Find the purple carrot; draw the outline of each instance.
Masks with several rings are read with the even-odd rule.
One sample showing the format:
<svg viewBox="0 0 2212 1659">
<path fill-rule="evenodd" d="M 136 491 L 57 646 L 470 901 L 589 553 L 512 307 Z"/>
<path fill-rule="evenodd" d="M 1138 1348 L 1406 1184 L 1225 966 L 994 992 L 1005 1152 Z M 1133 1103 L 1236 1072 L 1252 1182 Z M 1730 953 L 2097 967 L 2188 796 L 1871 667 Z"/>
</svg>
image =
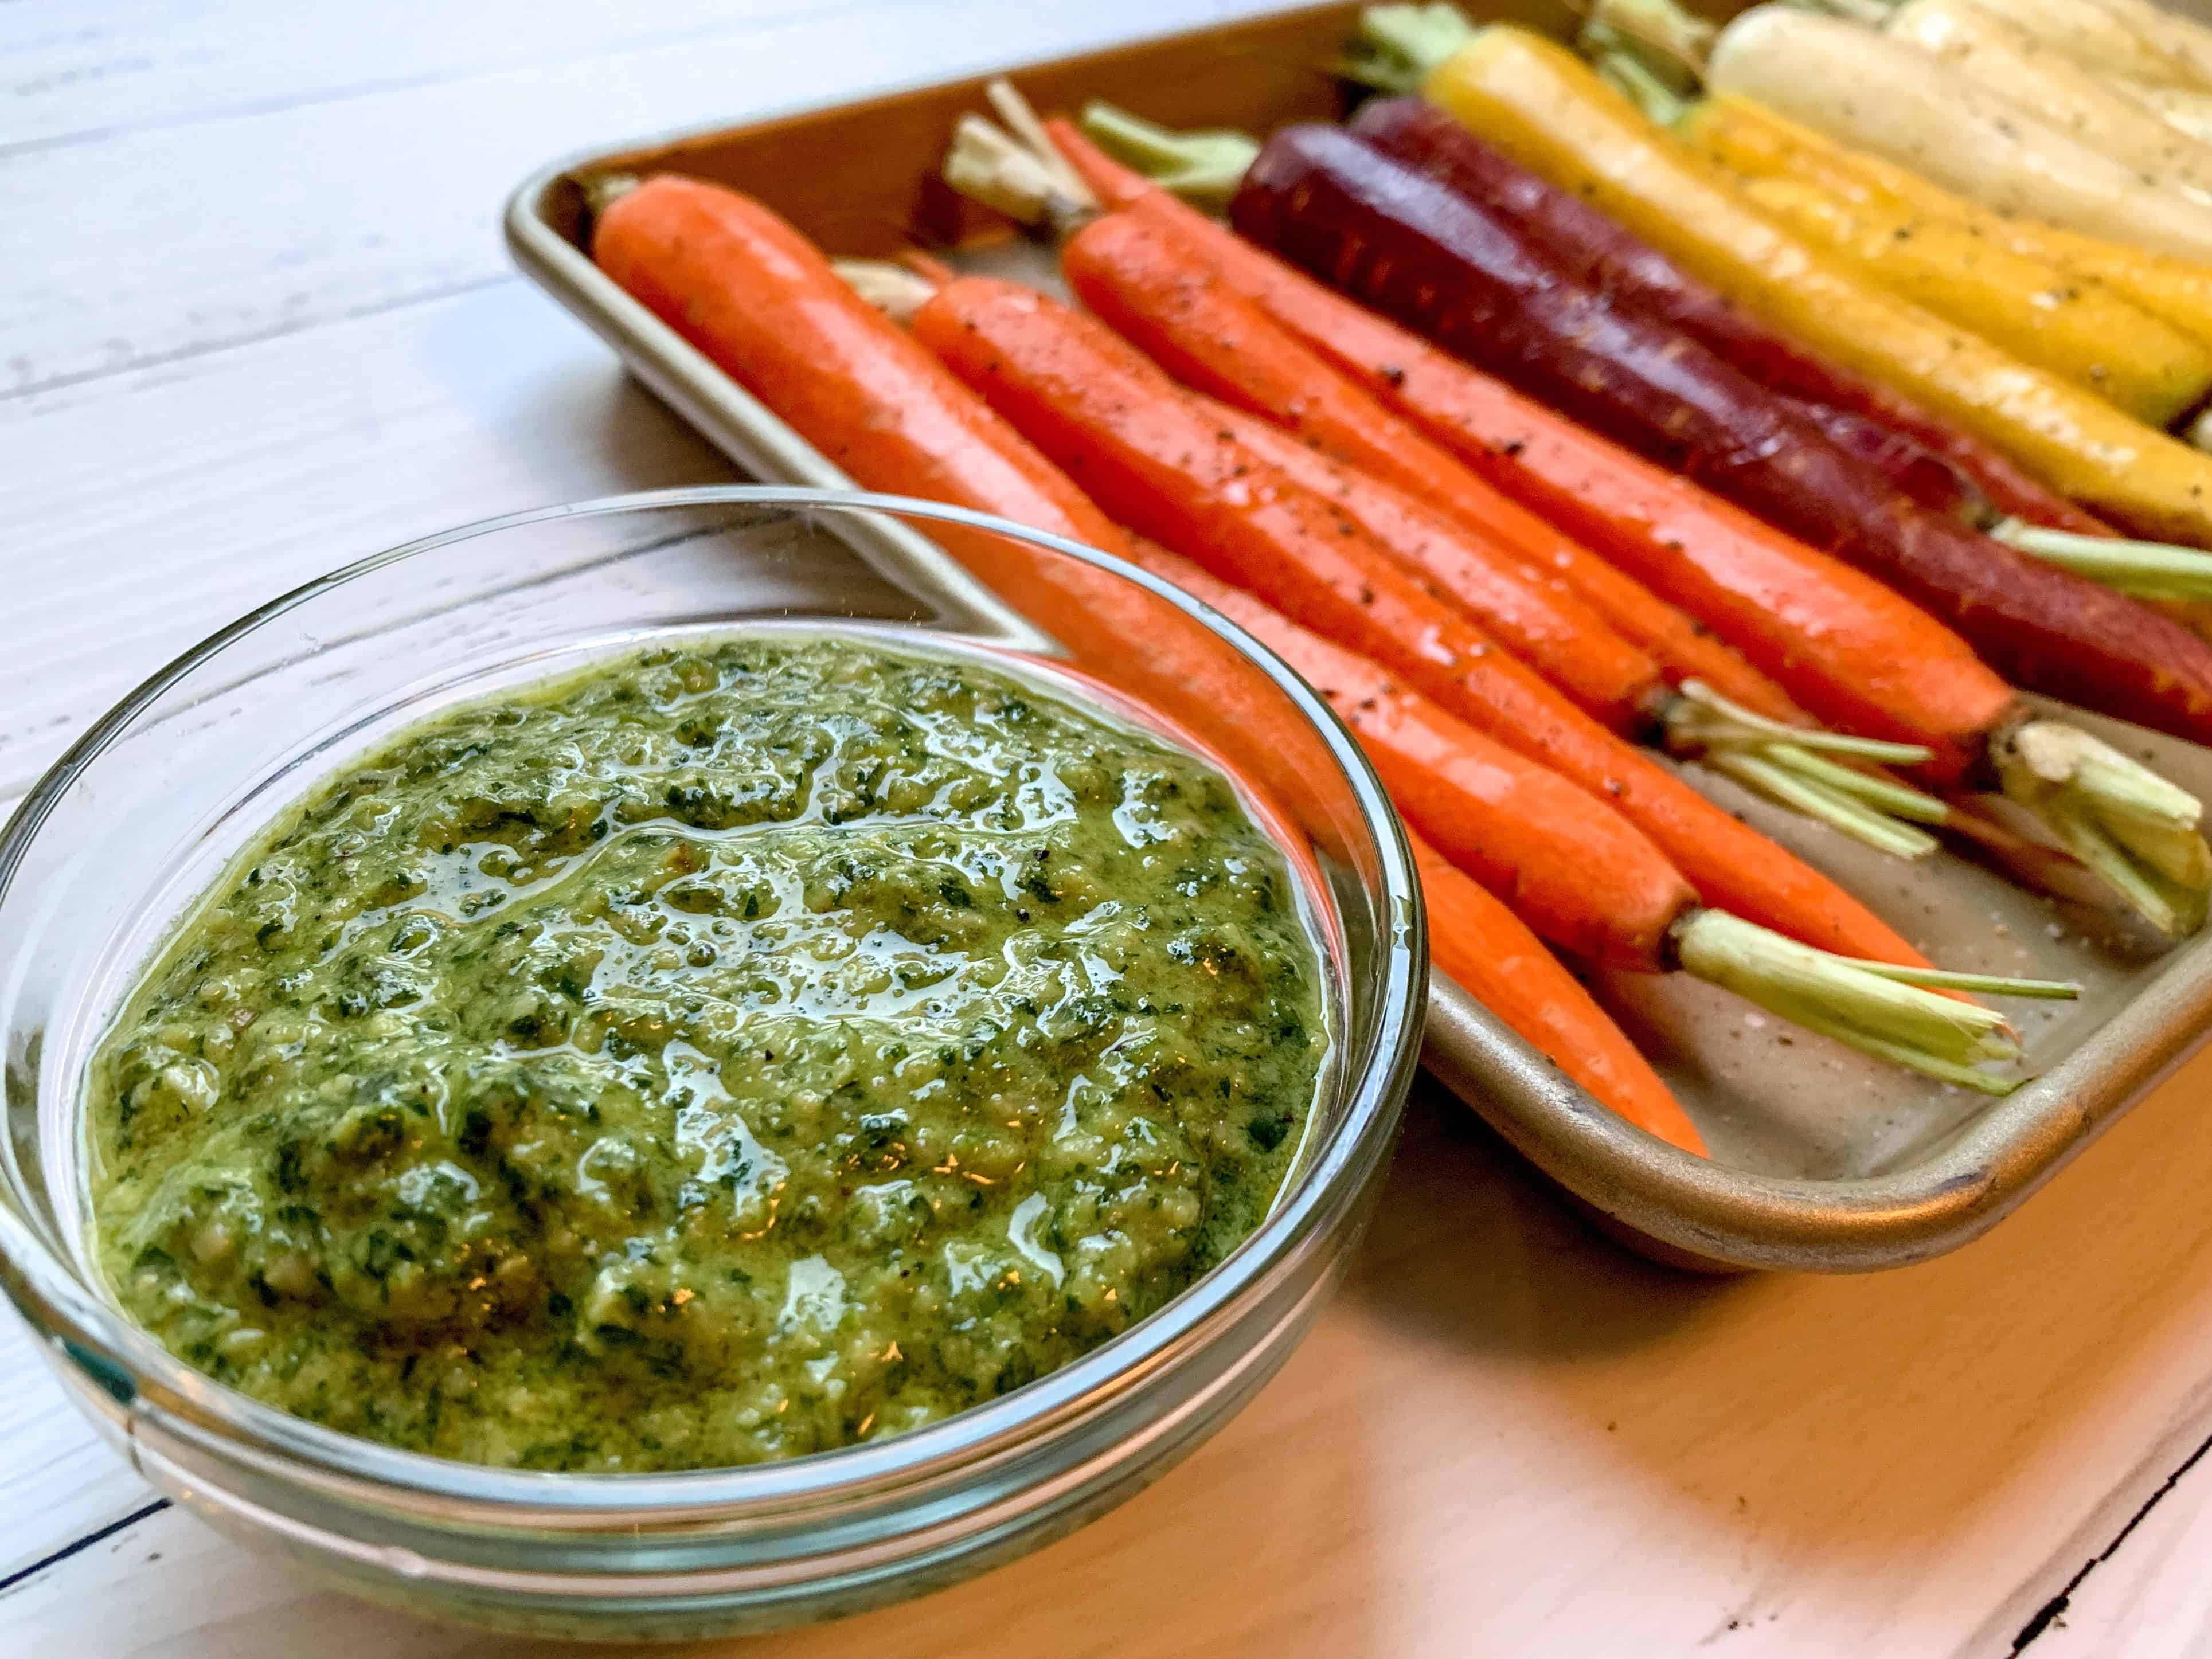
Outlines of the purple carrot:
<svg viewBox="0 0 2212 1659">
<path fill-rule="evenodd" d="M 2212 647 L 2147 607 L 1923 510 L 1729 362 L 1651 317 L 1620 308 L 1538 247 L 1511 222 L 1340 128 L 1301 125 L 1279 131 L 1261 150 L 1231 206 L 1231 222 L 1246 235 L 1461 356 L 1662 464 L 1674 467 L 1803 541 L 1856 563 L 1950 622 L 2012 680 L 2200 742 L 2212 741 Z"/>
<path fill-rule="evenodd" d="M 2108 527 L 2039 483 L 1990 445 L 1895 392 L 1828 362 L 1743 310 L 1591 204 L 1528 171 L 1424 100 L 1400 98 L 1371 101 L 1355 117 L 1352 129 L 1381 152 L 1430 176 L 1512 225 L 1563 267 L 1615 301 L 1679 329 L 1758 381 L 1792 399 L 1855 416 L 1899 434 L 1964 475 L 1992 506 L 2030 523 L 2087 534 L 2110 534 Z"/>
<path fill-rule="evenodd" d="M 1834 407 L 1785 398 L 1784 401 L 1799 417 L 1819 428 L 1832 441 L 1881 472 L 1892 484 L 1922 507 L 1977 528 L 1988 526 L 1999 518 L 1985 496 L 1960 470 L 1911 437 L 1863 416 Z"/>
</svg>

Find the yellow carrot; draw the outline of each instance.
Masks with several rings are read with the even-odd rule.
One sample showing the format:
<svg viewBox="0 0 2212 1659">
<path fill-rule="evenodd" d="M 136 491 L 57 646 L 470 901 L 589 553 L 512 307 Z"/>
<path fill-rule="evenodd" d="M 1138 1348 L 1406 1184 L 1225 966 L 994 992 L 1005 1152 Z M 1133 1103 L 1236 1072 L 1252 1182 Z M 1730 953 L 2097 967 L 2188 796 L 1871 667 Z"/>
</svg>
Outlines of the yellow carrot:
<svg viewBox="0 0 2212 1659">
<path fill-rule="evenodd" d="M 2052 266 L 1997 246 L 1950 221 L 1921 213 L 1895 197 L 1847 200 L 1798 179 L 1757 179 L 1742 185 L 1747 198 L 1786 229 L 1845 261 L 1859 274 L 2039 366 L 2049 369 L 2152 425 L 2165 426 L 2197 407 L 2212 390 L 2212 349 L 2099 284 L 2083 283 Z"/>
<path fill-rule="evenodd" d="M 1904 201 L 1923 215 L 1953 222 L 1995 246 L 2056 266 L 2080 278 L 2094 280 L 2201 341 L 2212 342 L 2212 266 L 2058 229 L 2035 221 L 2005 217 L 1948 191 L 1902 167 L 1839 144 L 1747 100 L 1717 94 L 1694 105 L 1676 126 L 1678 136 L 1735 173 L 1752 177 L 1793 177 L 1855 203 L 1885 198 Z"/>
<path fill-rule="evenodd" d="M 2212 460 L 2055 375 L 2022 362 L 1969 331 L 1869 283 L 1769 222 L 1712 169 L 1657 128 L 1564 47 L 1522 30 L 1497 25 L 1439 64 L 1423 88 L 1432 101 L 1555 185 L 1577 192 L 1735 300 L 1847 367 L 1887 383 L 2005 449 L 2057 489 L 2144 534 L 2212 545 Z"/>
<path fill-rule="evenodd" d="M 2137 168 L 1905 40 L 1771 3 L 1740 15 L 1718 36 L 1704 70 L 1707 88 L 1751 98 L 1850 145 L 1881 154 L 1998 211 L 2029 216 L 2081 231 L 2192 258 L 2212 258 L 2212 205 L 2147 179 Z"/>
</svg>

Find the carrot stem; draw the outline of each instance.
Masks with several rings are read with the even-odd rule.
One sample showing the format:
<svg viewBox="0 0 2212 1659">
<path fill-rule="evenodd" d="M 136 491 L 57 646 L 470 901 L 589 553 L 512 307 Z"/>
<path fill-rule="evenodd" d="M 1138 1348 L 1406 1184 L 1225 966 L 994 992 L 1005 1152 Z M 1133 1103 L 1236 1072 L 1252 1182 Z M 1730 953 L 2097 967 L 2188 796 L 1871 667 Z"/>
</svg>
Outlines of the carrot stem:
<svg viewBox="0 0 2212 1659">
<path fill-rule="evenodd" d="M 1037 225 L 1079 217 L 1088 210 L 1082 200 L 1069 196 L 1052 167 L 1017 137 L 981 116 L 969 112 L 959 117 L 941 170 L 945 180 L 956 191 L 986 204 L 1023 224 Z"/>
<path fill-rule="evenodd" d="M 986 96 L 1016 142 L 1033 156 L 1051 179 L 1058 196 L 1075 209 L 1088 212 L 1098 210 L 1098 198 L 1069 161 L 1051 143 L 1043 125 L 1030 103 L 1009 79 L 1000 76 L 987 84 Z"/>
<path fill-rule="evenodd" d="M 580 184 L 589 215 L 595 219 L 617 201 L 637 188 L 641 182 L 636 175 L 626 172 L 596 175 L 581 180 Z"/>
<path fill-rule="evenodd" d="M 2212 552 L 2167 544 L 2091 536 L 2029 525 L 2015 518 L 2005 518 L 1988 532 L 1996 540 L 2139 599 L 2189 603 L 2212 599 Z"/>
<path fill-rule="evenodd" d="M 1604 50 L 1626 51 L 1647 72 L 1686 91 L 1701 75 L 1717 32 L 1714 24 L 1688 13 L 1668 0 L 1595 0 L 1577 46 L 1588 55 Z"/>
<path fill-rule="evenodd" d="M 1627 98 L 1653 122 L 1663 128 L 1672 126 L 1685 115 L 1690 104 L 1632 52 L 1620 47 L 1611 32 L 1595 23 L 1585 28 L 1577 44 L 1587 53 L 1591 53 L 1591 65 L 1601 80 Z"/>
<path fill-rule="evenodd" d="M 1474 39 L 1477 30 L 1455 7 L 1443 3 L 1423 5 L 1395 4 L 1369 7 L 1362 12 L 1342 70 L 1350 79 L 1400 95 L 1418 93 L 1431 70 Z"/>
<path fill-rule="evenodd" d="M 1104 101 L 1095 100 L 1085 105 L 1079 121 L 1084 131 L 1112 155 L 1182 198 L 1217 210 L 1225 208 L 1261 147 L 1249 134 L 1228 130 L 1171 131 Z"/>
<path fill-rule="evenodd" d="M 1700 681 L 1689 680 L 1678 689 L 1686 709 L 1672 720 L 1687 732 L 1702 721 L 1708 741 L 1722 743 L 1787 741 L 1802 748 L 1845 755 L 1878 763 L 1912 766 L 1928 763 L 1934 752 L 1925 745 L 1867 738 L 1792 725 L 1771 720 L 1724 696 Z"/>
<path fill-rule="evenodd" d="M 2067 848 L 2103 878 L 2153 926 L 2169 936 L 2193 931 L 2203 924 L 2212 885 L 2212 856 L 2200 831 L 2203 807 L 2196 797 L 2077 727 L 2055 720 L 2033 720 L 2002 735 L 1990 751 L 2002 793 L 2034 813 Z"/>
<path fill-rule="evenodd" d="M 2020 1050 L 2001 1013 L 1862 968 L 1852 961 L 1816 950 L 1723 912 L 1700 909 L 1674 929 L 1674 945 L 1682 970 L 1732 992 L 1795 1024 L 1929 1076 L 1992 1094 L 2008 1093 L 2017 1083 L 1976 1070 L 1982 1062 L 2016 1060 Z M 2032 981 L 2033 990 L 2011 994 L 2063 998 L 2065 987 Z"/>
<path fill-rule="evenodd" d="M 1867 775 L 1824 758 L 1820 750 L 1875 763 L 1910 766 L 1924 763 L 1930 752 L 1924 746 L 1882 741 L 1795 726 L 1771 720 L 1722 696 L 1698 681 L 1687 681 L 1665 718 L 1669 751 L 1691 755 L 1768 799 L 1890 855 L 1909 860 L 1924 859 L 1937 850 L 1938 842 L 1912 823 L 1943 824 L 1949 811 L 1940 799 L 1888 781 Z"/>
<path fill-rule="evenodd" d="M 1848 959 L 1850 965 L 1880 977 L 1925 988 L 1954 990 L 1971 994 L 2050 1000 L 2075 1000 L 2083 990 L 2078 982 L 2036 980 L 1948 970 L 1910 969 L 1868 959 Z"/>
<path fill-rule="evenodd" d="M 1908 824 L 1898 823 L 1823 781 L 1802 775 L 1755 752 L 1720 752 L 1706 757 L 1706 764 L 1786 807 L 1822 823 L 1887 854 L 1915 861 L 1932 855 L 1938 847 L 1936 838 Z"/>
<path fill-rule="evenodd" d="M 1766 757 L 1800 775 L 1909 822 L 1943 826 L 1952 822 L 1953 813 L 1948 805 L 1938 798 L 1888 779 L 1831 762 L 1796 744 L 1778 743 L 1769 747 Z"/>
</svg>

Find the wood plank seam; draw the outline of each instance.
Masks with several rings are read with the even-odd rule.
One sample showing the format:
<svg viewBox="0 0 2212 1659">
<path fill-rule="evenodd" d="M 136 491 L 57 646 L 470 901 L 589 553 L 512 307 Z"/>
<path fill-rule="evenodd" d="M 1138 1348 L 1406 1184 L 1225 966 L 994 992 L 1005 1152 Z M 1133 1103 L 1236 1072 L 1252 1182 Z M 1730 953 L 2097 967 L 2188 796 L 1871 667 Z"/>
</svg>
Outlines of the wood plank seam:
<svg viewBox="0 0 2212 1659">
<path fill-rule="evenodd" d="M 2039 1610 L 2014 1638 L 2011 1651 L 2018 1655 L 2049 1631 L 2097 1567 L 2112 1559 L 2155 1508 L 2212 1449 L 2212 1436 L 2208 1436 L 2138 1508 L 2106 1547 L 2084 1564 L 2057 1594 Z"/>
<path fill-rule="evenodd" d="M 173 1499 L 158 1497 L 130 1513 L 52 1552 L 0 1579 L 0 1597 L 3 1597 L 21 1585 L 99 1543 L 173 1506 Z"/>
</svg>

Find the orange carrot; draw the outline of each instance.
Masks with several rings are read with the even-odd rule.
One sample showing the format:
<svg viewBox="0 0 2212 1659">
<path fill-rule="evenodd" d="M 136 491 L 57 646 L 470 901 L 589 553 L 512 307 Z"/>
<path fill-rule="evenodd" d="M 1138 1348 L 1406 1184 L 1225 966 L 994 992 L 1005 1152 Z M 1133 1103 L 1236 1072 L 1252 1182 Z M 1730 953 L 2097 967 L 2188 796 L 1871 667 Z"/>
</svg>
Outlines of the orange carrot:
<svg viewBox="0 0 2212 1659">
<path fill-rule="evenodd" d="M 1698 901 L 1689 885 L 1651 842 L 1617 813 L 1561 776 L 1481 735 L 1393 677 L 1382 666 L 1297 626 L 1255 598 L 1215 579 L 1181 559 L 1147 550 L 1146 565 L 1238 622 L 1322 692 L 1359 738 L 1404 816 L 1557 947 L 1605 965 L 1644 972 L 1666 971 L 1668 929 Z"/>
<path fill-rule="evenodd" d="M 1670 681 L 1696 678 L 1772 719 L 1802 719 L 1787 696 L 1725 647 L 1698 635 L 1694 626 L 1483 481 L 1217 275 L 1205 249 L 1194 246 L 1170 220 L 1133 212 L 1096 219 L 1070 239 L 1064 252 L 1064 272 L 1078 297 L 1180 382 L 1294 434 L 1324 455 L 1402 490 L 1494 546 L 1510 550 L 1579 589 L 1586 603 L 1601 600 L 1639 625 L 1629 641 L 1671 669 Z M 1498 617 L 1484 617 L 1525 659 L 1538 662 Z M 1671 663 L 1650 650 L 1653 643 L 1668 647 Z M 1553 675 L 1589 708 L 1591 699 Z"/>
<path fill-rule="evenodd" d="M 1433 965 L 1602 1103 L 1632 1124 L 1696 1156 L 1709 1156 L 1704 1139 L 1662 1079 L 1592 996 L 1511 911 L 1416 835 L 1410 836 L 1428 908 Z"/>
<path fill-rule="evenodd" d="M 1687 888 L 1645 839 L 1601 804 L 1548 774 L 1541 775 L 1574 797 L 1550 839 L 1528 847 L 1517 817 L 1523 801 L 1494 798 L 1471 781 L 1528 763 L 1496 748 L 1371 664 L 1297 627 L 1249 595 L 1218 581 L 1187 560 L 1139 541 L 1137 562 L 1235 619 L 1314 684 L 1359 737 L 1407 819 L 1425 893 L 1434 964 L 1607 1105 L 1649 1132 L 1702 1156 L 1705 1146 L 1670 1091 L 1579 982 L 1550 956 L 1519 915 L 1537 927 L 1541 890 L 1563 845 L 1589 866 L 1589 878 L 1568 896 L 1567 915 L 1587 908 L 1589 893 L 1602 890 L 1646 921 L 1628 938 L 1630 969 L 1663 964 L 1663 930 L 1680 916 Z M 1535 866 L 1534 879 L 1523 879 L 1506 848 L 1524 848 Z M 1591 950 L 1553 940 L 1588 957 Z"/>
<path fill-rule="evenodd" d="M 1791 724 L 1809 723 L 1809 717 L 1776 683 L 1681 611 L 1517 503 L 1501 495 L 1495 497 L 1500 510 L 1485 515 L 1501 541 L 1517 549 L 1536 568 L 1553 572 L 1586 605 L 1625 638 L 1652 656 L 1673 686 L 1698 680 L 1735 702 L 1768 718 Z"/>
<path fill-rule="evenodd" d="M 1671 695 L 1657 666 L 1559 583 L 1390 485 L 1330 460 L 1289 434 L 1193 393 L 1200 407 L 1237 441 L 1303 486 L 1324 495 L 1424 579 L 1429 587 L 1611 729 L 1634 738 L 1647 739 Z"/>
<path fill-rule="evenodd" d="M 1991 733 L 2020 708 L 2016 695 L 1954 632 L 1879 581 L 1780 532 L 1704 491 L 1504 391 L 1423 363 L 1406 369 L 1405 396 L 1419 403 L 1437 429 L 1459 433 L 1469 459 L 1481 455 L 1502 484 L 1716 630 L 1823 721 L 1852 731 L 1926 744 L 1935 756 L 1923 770 L 1936 781 L 1957 783 L 1978 769 Z"/>
<path fill-rule="evenodd" d="M 1206 252 L 1223 278 L 1495 486 L 1711 625 L 1825 724 L 1928 745 L 1937 752 L 1929 769 L 1939 779 L 1958 779 L 1980 757 L 1989 734 L 2017 705 L 2013 694 L 1954 633 L 1884 586 L 1559 417 L 1316 282 L 1111 161 L 1063 123 L 1048 126 L 1055 143 L 1107 202 L 1155 216 Z"/>
<path fill-rule="evenodd" d="M 804 235 L 759 203 L 717 185 L 664 174 L 615 199 L 599 216 L 592 252 L 606 271 L 864 487 L 969 507 L 1117 553 L 1127 551 L 1127 535 L 908 332 L 857 295 Z M 1128 690 L 1164 725 L 1218 732 L 1237 752 L 1224 762 L 1267 811 L 1281 814 L 1311 800 L 1305 771 L 1317 762 L 1317 738 L 1260 730 L 1197 632 L 1163 630 L 1160 602 L 1121 578 L 999 535 L 931 525 L 930 538 L 1069 650 L 1078 665 Z"/>
<path fill-rule="evenodd" d="M 613 279 L 748 389 L 763 397 L 799 434 L 864 487 L 957 504 L 994 503 L 991 509 L 1021 523 L 1096 546 L 1114 547 L 1115 529 L 1069 482 L 904 332 L 842 282 L 820 252 L 789 223 L 752 198 L 703 181 L 664 173 L 617 198 L 599 213 L 592 235 L 592 258 Z"/>
<path fill-rule="evenodd" d="M 1467 486 L 1466 471 L 1453 458 L 1326 363 L 1243 296 L 1225 289 L 1204 265 L 1186 258 L 1157 228 L 1133 216 L 1110 214 L 1091 222 L 1068 239 L 1062 250 L 1062 272 L 1077 299 L 1182 383 L 1263 418 L 1280 421 L 1322 452 L 1425 500 L 1447 500 Z"/>
<path fill-rule="evenodd" d="M 1203 410 L 1109 329 L 1015 283 L 965 276 L 938 291 L 915 315 L 915 333 L 1121 522 L 1261 597 L 1310 629 L 1383 664 L 1493 740 L 1559 772 L 1624 813 L 1671 858 L 1707 902 L 1838 953 L 1924 967 L 1923 957 L 1832 882 L 1744 826 L 1596 724 L 1404 574 L 1386 550 L 1333 507 L 1222 434 Z"/>
</svg>

